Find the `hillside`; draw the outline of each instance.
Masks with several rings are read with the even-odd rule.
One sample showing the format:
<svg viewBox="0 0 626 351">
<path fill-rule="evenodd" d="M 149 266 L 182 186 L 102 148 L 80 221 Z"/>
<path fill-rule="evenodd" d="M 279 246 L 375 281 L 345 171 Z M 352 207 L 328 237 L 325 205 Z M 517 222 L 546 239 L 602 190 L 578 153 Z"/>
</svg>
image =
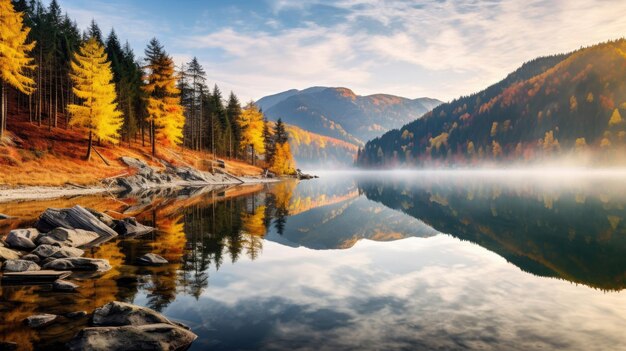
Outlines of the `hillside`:
<svg viewBox="0 0 626 351">
<path fill-rule="evenodd" d="M 20 114 L 15 110 L 9 110 L 8 132 L 0 146 L 0 187 L 33 186 L 61 186 L 69 183 L 81 185 L 94 185 L 104 178 L 129 174 L 134 171 L 118 160 L 122 156 L 134 157 L 143 160 L 154 167 L 162 168 L 159 158 L 176 165 L 189 165 L 202 170 L 208 170 L 211 154 L 199 151 L 193 151 L 182 147 L 168 148 L 161 146 L 157 149 L 157 158 L 151 157 L 149 144 L 142 146 L 140 138 L 131 142 L 114 145 L 108 144 L 95 147 L 109 163 L 108 166 L 98 155 L 93 155 L 91 161 L 85 161 L 84 156 L 87 144 L 84 135 L 77 130 L 65 129 L 64 123 L 60 123 L 58 128 L 53 128 L 49 131 L 47 126 L 38 127 L 35 123 L 29 123 L 27 115 Z M 227 161 L 227 171 L 236 175 L 261 175 L 261 169 L 239 161 Z"/>
<path fill-rule="evenodd" d="M 500 82 L 478 93 L 439 106 L 419 119 L 367 143 L 358 160 L 359 166 L 430 165 L 464 165 L 485 162 L 515 161 L 525 163 L 565 157 L 577 157 L 579 162 L 613 164 L 625 149 L 626 125 L 622 117 L 626 111 L 626 40 L 619 40 L 581 49 L 569 54 L 539 58 L 527 63 Z"/>
<path fill-rule="evenodd" d="M 362 145 L 365 141 L 417 118 L 442 102 L 431 98 L 410 99 L 391 95 L 379 94 L 364 96 L 357 95 L 349 89 L 342 88 L 313 87 L 301 91 L 291 90 L 262 98 L 257 103 L 269 119 L 274 121 L 280 118 L 285 122 L 311 132 L 342 140 L 357 145 Z"/>
<path fill-rule="evenodd" d="M 290 125 L 286 125 L 286 129 L 289 134 L 289 140 L 290 146 L 298 167 L 305 169 L 314 169 L 320 167 L 344 167 L 352 165 L 357 157 L 358 146 L 348 142 L 306 131 L 298 127 Z"/>
</svg>

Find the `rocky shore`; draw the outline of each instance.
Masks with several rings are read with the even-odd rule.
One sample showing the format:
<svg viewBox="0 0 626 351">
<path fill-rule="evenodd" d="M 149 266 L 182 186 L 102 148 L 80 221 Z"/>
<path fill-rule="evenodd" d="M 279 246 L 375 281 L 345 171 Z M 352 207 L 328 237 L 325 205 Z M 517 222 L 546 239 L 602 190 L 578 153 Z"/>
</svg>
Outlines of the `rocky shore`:
<svg viewBox="0 0 626 351">
<path fill-rule="evenodd" d="M 106 214 L 79 206 L 64 209 L 49 209 L 42 213 L 32 228 L 14 229 L 0 241 L 0 266 L 2 270 L 2 285 L 18 284 L 31 285 L 48 284 L 56 292 L 73 292 L 80 287 L 71 281 L 73 273 L 78 271 L 92 274 L 96 277 L 112 268 L 108 260 L 83 257 L 84 250 L 114 239 L 123 240 L 152 232 L 154 228 L 139 223 L 133 218 L 114 219 Z M 24 323 L 31 328 L 38 329 L 69 319 L 82 318 L 87 319 L 86 327 L 79 331 L 66 346 L 71 350 L 184 350 L 196 339 L 196 335 L 183 325 L 169 320 L 155 311 L 150 309 L 122 302 L 112 301 L 90 313 L 78 311 L 62 316 L 49 313 L 36 314 L 25 319 Z M 169 262 L 155 253 L 148 253 L 138 258 L 136 264 L 144 266 L 160 266 Z M 5 344 L 12 344 L 9 339 Z"/>
<path fill-rule="evenodd" d="M 130 168 L 132 174 L 114 178 L 104 179 L 98 184 L 90 186 L 85 186 L 69 183 L 62 187 L 46 187 L 38 186 L 34 187 L 0 188 L 0 203 L 21 200 L 35 200 L 57 198 L 67 196 L 78 196 L 105 193 L 134 193 L 152 189 L 167 188 L 196 187 L 224 185 L 255 184 L 278 181 L 277 179 L 260 176 L 253 176 L 239 177 L 231 174 L 220 168 L 215 168 L 213 173 L 201 171 L 187 166 L 176 166 L 164 161 L 160 161 L 164 166 L 163 170 L 155 169 L 139 159 L 128 157 L 121 157 L 120 160 Z"/>
</svg>

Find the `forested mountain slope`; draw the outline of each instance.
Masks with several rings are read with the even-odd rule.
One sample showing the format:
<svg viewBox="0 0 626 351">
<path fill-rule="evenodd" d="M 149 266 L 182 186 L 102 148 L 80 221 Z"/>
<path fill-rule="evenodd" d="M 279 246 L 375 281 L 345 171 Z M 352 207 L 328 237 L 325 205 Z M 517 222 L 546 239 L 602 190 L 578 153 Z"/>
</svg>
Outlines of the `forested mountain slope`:
<svg viewBox="0 0 626 351">
<path fill-rule="evenodd" d="M 626 112 L 626 40 L 619 40 L 581 49 L 572 53 L 540 58 L 528 62 L 500 82 L 480 92 L 439 106 L 429 113 L 397 130 L 393 130 L 367 143 L 358 158 L 358 165 L 372 167 L 406 165 L 468 165 L 486 161 L 491 162 L 509 161 L 532 162 L 567 156 L 579 156 L 588 162 L 601 163 L 615 162 L 625 148 L 626 124 L 621 116 Z"/>
</svg>

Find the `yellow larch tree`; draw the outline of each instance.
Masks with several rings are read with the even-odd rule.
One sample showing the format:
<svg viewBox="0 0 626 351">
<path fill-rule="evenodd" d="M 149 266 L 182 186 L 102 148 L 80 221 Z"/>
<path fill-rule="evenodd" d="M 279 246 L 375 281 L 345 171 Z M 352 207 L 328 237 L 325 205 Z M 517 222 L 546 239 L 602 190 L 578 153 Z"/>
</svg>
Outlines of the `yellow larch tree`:
<svg viewBox="0 0 626 351">
<path fill-rule="evenodd" d="M 272 172 L 279 175 L 292 174 L 295 172 L 295 162 L 288 142 L 276 144 L 276 149 L 272 164 L 270 168 Z"/>
<path fill-rule="evenodd" d="M 94 37 L 86 41 L 75 54 L 71 66 L 70 76 L 74 84 L 73 91 L 76 96 L 82 100 L 81 104 L 68 104 L 68 111 L 71 116 L 70 125 L 84 127 L 88 132 L 88 147 L 85 159 L 90 160 L 92 145 L 92 141 L 94 136 L 103 141 L 117 143 L 119 138 L 119 131 L 123 125 L 122 113 L 117 109 L 115 84 L 112 82 L 113 76 L 109 62 L 103 46 Z"/>
<path fill-rule="evenodd" d="M 265 146 L 263 134 L 264 124 L 265 126 L 263 115 L 254 103 L 250 102 L 242 111 L 239 117 L 238 122 L 241 132 L 240 146 L 245 153 L 250 146 L 251 150 L 252 165 L 255 163 L 255 155 L 258 153 L 265 153 Z"/>
<path fill-rule="evenodd" d="M 28 95 L 32 94 L 35 89 L 35 83 L 33 79 L 27 75 L 27 71 L 34 69 L 33 60 L 28 54 L 33 48 L 36 42 L 26 43 L 30 28 L 23 26 L 23 14 L 15 10 L 10 0 L 0 0 L 0 92 L 2 100 L 0 107 L 0 139 L 1 141 L 6 125 L 7 116 L 6 111 L 6 93 L 4 87 L 5 83 Z"/>
<path fill-rule="evenodd" d="M 185 119 L 180 101 L 180 90 L 176 87 L 177 81 L 174 62 L 171 57 L 164 52 L 162 46 L 156 39 L 152 39 L 149 44 L 146 52 L 147 66 L 146 64 L 147 75 L 145 78 L 146 83 L 144 89 L 148 96 L 147 106 L 148 114 L 148 121 L 151 127 L 151 132 L 152 154 L 156 156 L 156 149 L 155 145 L 157 140 L 164 145 L 176 145 L 182 143 Z"/>
</svg>

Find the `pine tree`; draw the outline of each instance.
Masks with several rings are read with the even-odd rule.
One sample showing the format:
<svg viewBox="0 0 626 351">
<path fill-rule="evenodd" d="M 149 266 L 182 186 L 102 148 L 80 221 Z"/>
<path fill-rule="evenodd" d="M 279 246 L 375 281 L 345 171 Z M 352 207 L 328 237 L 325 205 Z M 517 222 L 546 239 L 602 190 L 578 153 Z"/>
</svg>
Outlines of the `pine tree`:
<svg viewBox="0 0 626 351">
<path fill-rule="evenodd" d="M 240 146 L 245 152 L 249 147 L 251 151 L 251 163 L 255 164 L 256 153 L 264 153 L 263 127 L 264 125 L 263 116 L 258 107 L 251 101 L 244 109 L 239 117 L 238 124 L 241 130 Z"/>
<path fill-rule="evenodd" d="M 265 148 L 265 161 L 268 165 L 272 164 L 276 149 L 276 144 L 274 136 L 270 131 L 269 123 L 264 115 L 263 126 L 263 137 Z"/>
<path fill-rule="evenodd" d="M 240 149 L 239 142 L 241 138 L 241 131 L 239 127 L 238 121 L 241 114 L 241 106 L 237 98 L 233 92 L 231 92 L 229 98 L 228 103 L 226 109 L 226 113 L 229 123 L 231 127 L 232 143 L 229 148 L 230 157 L 238 158 L 238 152 Z"/>
<path fill-rule="evenodd" d="M 93 136 L 105 141 L 117 143 L 119 136 L 119 131 L 122 125 L 121 113 L 117 109 L 115 86 L 112 81 L 113 77 L 109 61 L 102 45 L 94 38 L 90 38 L 79 50 L 74 56 L 74 60 L 71 64 L 71 77 L 74 83 L 74 93 L 82 100 L 82 104 L 69 104 L 68 110 L 72 117 L 70 121 L 71 125 L 85 127 L 89 133 L 86 159 L 90 160 Z"/>
<path fill-rule="evenodd" d="M 144 90 L 148 96 L 148 117 L 151 127 L 152 153 L 156 157 L 156 148 L 155 143 L 157 139 L 162 143 L 167 145 L 172 144 L 178 144 L 182 143 L 183 133 L 183 129 L 185 122 L 185 118 L 183 114 L 183 109 L 180 103 L 180 93 L 176 86 L 175 68 L 172 58 L 165 53 L 161 45 L 155 37 L 150 42 L 145 52 L 147 63 L 147 74 L 146 79 L 147 83 L 144 87 Z"/>
<path fill-rule="evenodd" d="M 284 123 L 283 123 L 281 118 L 279 118 L 276 123 L 274 129 L 275 142 L 278 144 L 282 144 L 288 142 L 288 135 L 286 131 Z"/>
<path fill-rule="evenodd" d="M 35 45 L 35 42 L 26 43 L 30 29 L 23 24 L 23 13 L 16 12 L 10 0 L 0 0 L 0 93 L 1 97 L 0 112 L 0 141 L 6 126 L 7 113 L 6 112 L 6 93 L 4 87 L 5 83 L 28 95 L 33 93 L 35 84 L 34 80 L 28 76 L 26 72 L 34 69 L 33 59 L 28 55 Z"/>
</svg>

